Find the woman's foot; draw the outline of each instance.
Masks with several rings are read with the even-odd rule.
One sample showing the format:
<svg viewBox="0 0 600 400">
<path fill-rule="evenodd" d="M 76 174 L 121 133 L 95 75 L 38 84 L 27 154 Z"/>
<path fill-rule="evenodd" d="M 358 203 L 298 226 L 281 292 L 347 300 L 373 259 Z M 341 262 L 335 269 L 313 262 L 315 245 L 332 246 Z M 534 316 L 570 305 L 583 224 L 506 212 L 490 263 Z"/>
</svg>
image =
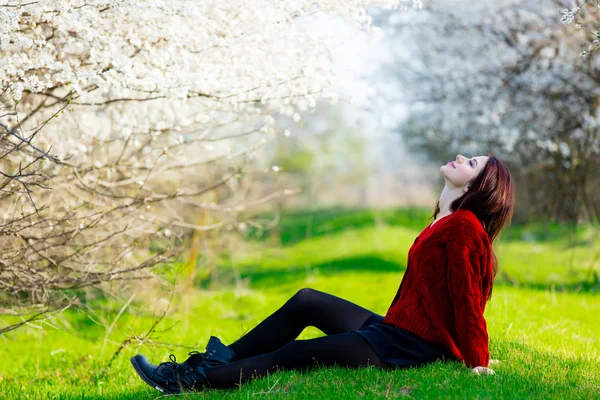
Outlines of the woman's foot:
<svg viewBox="0 0 600 400">
<path fill-rule="evenodd" d="M 204 368 L 216 366 L 230 362 L 237 355 L 234 351 L 222 343 L 219 338 L 215 336 L 211 336 L 207 345 L 204 354 L 197 351 L 190 352 L 187 360 L 180 364 L 176 363 L 175 356 L 171 355 L 171 361 L 155 365 L 151 363 L 142 355 L 137 355 L 131 358 L 131 362 L 135 370 L 146 383 L 158 390 L 166 394 L 172 394 L 179 393 L 184 390 L 195 390 L 196 385 L 202 387 L 206 382 L 206 376 L 204 372 Z"/>
<path fill-rule="evenodd" d="M 138 374 L 147 384 L 165 394 L 176 394 L 185 391 L 199 390 L 208 385 L 208 381 L 203 367 L 199 364 L 195 365 L 184 362 L 180 364 L 176 362 L 176 357 L 172 354 L 169 356 L 171 361 L 160 363 L 158 366 L 150 363 L 144 356 L 138 354 L 130 359 L 135 370 Z"/>
</svg>

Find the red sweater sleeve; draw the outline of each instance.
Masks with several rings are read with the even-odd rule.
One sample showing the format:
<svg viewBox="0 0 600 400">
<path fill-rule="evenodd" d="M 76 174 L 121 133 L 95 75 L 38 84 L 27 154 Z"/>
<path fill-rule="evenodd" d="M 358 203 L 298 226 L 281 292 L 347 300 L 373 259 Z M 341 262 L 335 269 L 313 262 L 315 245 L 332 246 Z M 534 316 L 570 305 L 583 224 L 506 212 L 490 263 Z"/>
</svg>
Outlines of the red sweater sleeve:
<svg viewBox="0 0 600 400">
<path fill-rule="evenodd" d="M 461 221 L 461 224 L 449 240 L 446 246 L 446 251 L 448 271 L 448 287 L 454 315 L 457 338 L 457 344 L 467 366 L 471 368 L 478 366 L 487 367 L 489 363 L 488 336 L 486 322 L 483 314 L 485 306 L 485 295 L 483 291 L 483 279 L 486 269 L 485 261 L 487 257 L 483 241 L 477 237 L 476 231 L 468 221 Z"/>
</svg>

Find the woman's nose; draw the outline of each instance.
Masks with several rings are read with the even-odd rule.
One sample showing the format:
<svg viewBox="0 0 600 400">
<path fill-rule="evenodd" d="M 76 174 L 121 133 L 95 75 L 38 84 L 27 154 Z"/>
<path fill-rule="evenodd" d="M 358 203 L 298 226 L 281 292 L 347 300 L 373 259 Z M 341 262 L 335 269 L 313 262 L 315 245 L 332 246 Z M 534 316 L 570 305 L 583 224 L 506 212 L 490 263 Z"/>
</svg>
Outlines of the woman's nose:
<svg viewBox="0 0 600 400">
<path fill-rule="evenodd" d="M 456 160 L 456 161 L 460 163 L 461 162 L 463 161 L 463 157 L 461 155 L 457 155 Z"/>
</svg>

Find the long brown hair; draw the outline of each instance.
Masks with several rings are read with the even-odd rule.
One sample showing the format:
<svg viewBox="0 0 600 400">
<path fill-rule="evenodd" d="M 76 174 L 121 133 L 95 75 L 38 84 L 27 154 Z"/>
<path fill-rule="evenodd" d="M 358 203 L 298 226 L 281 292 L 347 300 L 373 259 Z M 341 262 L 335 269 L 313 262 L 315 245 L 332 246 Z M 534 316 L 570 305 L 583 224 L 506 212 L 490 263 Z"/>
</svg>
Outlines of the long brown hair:
<svg viewBox="0 0 600 400">
<path fill-rule="evenodd" d="M 492 155 L 488 155 L 489 157 L 487 164 L 480 173 L 472 182 L 468 191 L 462 196 L 454 200 L 450 205 L 450 210 L 454 212 L 460 209 L 468 209 L 475 214 L 487 233 L 491 244 L 495 242 L 500 232 L 512 219 L 514 208 L 514 195 L 512 177 L 509 170 L 499 159 Z M 491 298 L 493 282 L 498 270 L 498 261 L 492 246 L 492 258 L 493 272 L 492 285 L 487 300 Z M 440 211 L 438 199 L 433 216 L 434 220 Z"/>
</svg>

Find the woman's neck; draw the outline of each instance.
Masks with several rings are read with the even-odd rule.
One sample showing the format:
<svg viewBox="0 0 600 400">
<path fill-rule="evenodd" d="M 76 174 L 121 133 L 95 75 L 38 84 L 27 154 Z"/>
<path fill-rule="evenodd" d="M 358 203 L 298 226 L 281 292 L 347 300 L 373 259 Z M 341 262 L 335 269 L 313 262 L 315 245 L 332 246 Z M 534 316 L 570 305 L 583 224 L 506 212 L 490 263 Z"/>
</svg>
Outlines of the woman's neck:
<svg viewBox="0 0 600 400">
<path fill-rule="evenodd" d="M 450 206 L 452 202 L 463 195 L 464 191 L 460 188 L 452 187 L 445 185 L 443 190 L 439 199 L 439 205 L 440 211 L 436 217 L 436 221 L 452 213 Z"/>
</svg>

